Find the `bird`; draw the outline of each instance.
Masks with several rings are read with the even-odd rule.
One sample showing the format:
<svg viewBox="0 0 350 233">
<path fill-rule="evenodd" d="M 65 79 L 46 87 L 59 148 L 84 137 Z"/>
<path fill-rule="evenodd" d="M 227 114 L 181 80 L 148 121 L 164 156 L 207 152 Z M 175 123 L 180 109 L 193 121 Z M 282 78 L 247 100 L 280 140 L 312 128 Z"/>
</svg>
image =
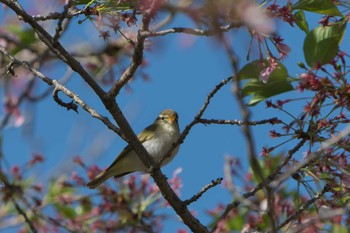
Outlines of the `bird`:
<svg viewBox="0 0 350 233">
<path fill-rule="evenodd" d="M 167 152 L 171 149 L 178 139 L 180 135 L 180 131 L 178 123 L 178 115 L 173 109 L 166 109 L 161 112 L 154 122 L 139 133 L 138 138 L 149 154 L 156 162 L 161 161 Z M 134 172 L 146 172 L 147 169 L 134 150 L 131 145 L 127 145 L 121 152 L 109 167 L 86 184 L 91 189 L 96 188 L 108 179 L 112 177 L 118 178 Z M 162 162 L 161 167 L 169 163 L 175 156 L 178 152 L 180 145 L 178 145 L 172 150 L 171 155 Z"/>
</svg>

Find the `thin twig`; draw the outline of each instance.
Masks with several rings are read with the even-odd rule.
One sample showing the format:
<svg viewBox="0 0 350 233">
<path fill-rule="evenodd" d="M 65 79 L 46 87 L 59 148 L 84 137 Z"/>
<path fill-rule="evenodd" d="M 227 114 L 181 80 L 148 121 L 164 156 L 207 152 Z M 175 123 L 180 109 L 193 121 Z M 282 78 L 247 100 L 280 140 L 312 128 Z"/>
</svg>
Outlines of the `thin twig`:
<svg viewBox="0 0 350 233">
<path fill-rule="evenodd" d="M 289 216 L 288 217 L 285 221 L 278 225 L 277 230 L 281 229 L 283 227 L 288 224 L 288 223 L 294 219 L 298 218 L 298 217 L 301 213 L 303 211 L 322 197 L 325 193 L 330 191 L 332 189 L 327 185 L 326 185 L 321 192 L 317 193 L 314 197 L 305 202 L 295 213 Z"/>
<path fill-rule="evenodd" d="M 65 102 L 59 98 L 58 93 L 61 91 L 57 88 L 55 88 L 52 95 L 53 95 L 53 98 L 56 102 L 58 104 L 63 107 L 64 107 L 68 110 L 72 110 L 76 112 L 77 114 L 78 112 L 78 105 L 76 104 L 72 101 L 68 103 Z"/>
<path fill-rule="evenodd" d="M 182 27 L 176 27 L 160 31 L 143 31 L 142 34 L 145 37 L 153 37 L 164 36 L 170 34 L 177 33 L 181 33 L 199 36 L 212 36 L 220 32 L 226 32 L 234 28 L 238 28 L 244 25 L 243 24 L 242 22 L 234 22 L 236 23 L 231 23 L 227 25 L 219 27 L 219 30 L 214 30 L 210 29 L 206 30 L 190 28 Z"/>
<path fill-rule="evenodd" d="M 47 47 L 59 58 L 69 66 L 83 78 L 86 83 L 91 87 L 100 98 L 104 98 L 105 92 L 95 80 L 69 52 L 58 42 L 54 43 L 53 37 L 31 16 L 29 15 L 17 1 L 5 0 L 0 0 L 3 3 L 15 12 L 18 17 L 23 20 L 31 26 L 38 36 L 41 41 L 46 44 Z"/>
<path fill-rule="evenodd" d="M 58 12 L 54 12 L 46 14 L 42 14 L 34 15 L 31 17 L 36 21 L 41 21 L 52 20 L 56 20 L 62 18 L 64 14 L 64 18 L 69 19 L 70 19 L 79 15 L 84 14 L 86 13 L 88 9 L 84 8 L 85 9 L 71 11 L 66 13 Z"/>
<path fill-rule="evenodd" d="M 121 77 L 116 81 L 106 95 L 107 100 L 108 99 L 115 99 L 115 98 L 119 93 L 122 88 L 130 81 L 135 74 L 138 68 L 141 64 L 142 63 L 145 37 L 140 35 L 142 34 L 139 31 L 137 38 L 136 44 L 135 45 L 133 54 L 132 59 L 132 61 L 129 66 L 123 73 Z"/>
<path fill-rule="evenodd" d="M 206 191 L 213 187 L 214 187 L 222 182 L 223 178 L 219 178 L 214 181 L 213 179 L 210 184 L 208 184 L 201 189 L 200 191 L 189 199 L 183 201 L 185 205 L 189 205 L 194 202 L 198 200 Z"/>
<path fill-rule="evenodd" d="M 13 198 L 11 199 L 13 200 L 11 200 L 14 205 L 17 212 L 21 215 L 22 215 L 25 221 L 26 222 L 33 233 L 37 233 L 38 231 L 31 220 L 30 220 L 25 212 L 20 206 L 17 201 Z"/>
<path fill-rule="evenodd" d="M 233 91 L 236 97 L 238 104 L 240 108 L 242 117 L 244 122 L 249 122 L 251 114 L 243 99 L 243 97 L 241 89 L 241 85 L 239 77 L 239 71 L 238 66 L 237 57 L 226 37 L 222 37 L 222 43 L 227 53 L 228 58 L 230 59 L 233 73 L 238 77 L 232 81 L 234 81 L 234 86 Z M 251 129 L 248 124 L 243 124 L 241 129 L 246 139 L 248 155 L 250 166 L 254 174 L 259 180 L 263 182 L 264 178 L 263 172 L 256 155 L 255 148 L 255 144 L 254 139 L 252 135 Z M 275 214 L 273 188 L 265 185 L 264 189 L 267 200 L 267 216 L 269 220 L 269 224 L 273 232 L 274 233 L 276 232 L 276 218 Z"/>
<path fill-rule="evenodd" d="M 56 44 L 61 36 L 63 29 L 62 25 L 63 25 L 64 20 L 67 18 L 68 12 L 72 5 L 73 0 L 69 0 L 67 4 L 64 7 L 64 9 L 58 20 L 57 25 L 55 31 L 55 35 L 53 37 L 53 44 Z M 69 20 L 68 18 L 67 20 Z"/>
<path fill-rule="evenodd" d="M 115 99 L 115 97 L 123 86 L 132 76 L 136 71 L 142 61 L 143 47 L 144 39 L 139 32 L 137 43 L 135 47 L 132 61 L 127 71 L 123 73 L 122 77 L 116 82 L 108 93 L 101 98 L 105 106 L 121 129 L 125 138 L 129 144 L 134 150 L 142 162 L 145 166 L 159 188 L 163 196 L 187 226 L 194 232 L 208 232 L 207 227 L 200 222 L 189 210 L 180 198 L 176 194 L 167 181 L 167 179 L 161 171 L 159 167 L 152 158 L 139 140 L 122 112 Z M 141 30 L 148 30 L 149 25 L 151 18 L 155 15 L 151 8 L 149 13 L 143 15 Z"/>
<path fill-rule="evenodd" d="M 8 181 L 6 176 L 0 171 L 0 180 L 4 187 L 4 189 L 11 189 L 8 191 L 11 196 L 10 197 L 11 201 L 13 204 L 16 210 L 24 219 L 33 233 L 37 233 L 38 232 L 32 221 L 29 218 L 26 213 L 20 206 L 16 200 L 14 194 L 17 194 L 21 195 L 21 191 L 13 188 L 16 188 L 16 186 L 11 185 Z M 12 190 L 13 189 L 15 190 Z"/>
<path fill-rule="evenodd" d="M 50 78 L 46 76 L 37 70 L 30 66 L 27 62 L 18 60 L 8 53 L 6 49 L 0 46 L 0 52 L 11 60 L 10 66 L 8 66 L 9 72 L 15 74 L 13 69 L 15 65 L 20 65 L 24 67 L 28 70 L 35 76 L 36 76 L 42 80 L 50 86 L 54 86 L 57 90 L 61 91 L 69 97 L 72 98 L 73 101 L 78 104 L 93 117 L 103 122 L 107 127 L 115 132 L 119 135 L 121 135 L 120 129 L 117 127 L 111 122 L 110 122 L 108 118 L 100 114 L 94 109 L 92 108 L 83 101 L 79 96 L 62 85 L 56 80 Z"/>
<path fill-rule="evenodd" d="M 240 200 L 236 200 L 231 203 L 227 205 L 225 209 L 219 218 L 217 219 L 215 224 L 211 231 L 212 233 L 216 230 L 218 223 L 224 219 L 225 219 L 232 209 L 236 208 L 240 205 L 242 201 L 241 202 L 242 199 L 246 199 L 255 195 L 256 191 L 257 192 L 266 186 L 270 184 L 271 181 L 275 179 L 275 177 L 279 174 L 281 170 L 284 166 L 279 165 L 279 167 L 275 169 L 274 173 L 270 175 L 267 177 L 250 191 L 242 195 Z M 287 156 L 287 157 L 291 158 L 305 143 L 308 140 L 304 139 L 298 143 L 295 147 L 288 151 Z"/>
<path fill-rule="evenodd" d="M 277 124 L 279 123 L 278 118 L 272 118 L 259 121 L 253 121 L 245 122 L 241 120 L 230 120 L 212 119 L 206 119 L 200 118 L 199 120 L 198 118 L 198 123 L 207 124 L 217 124 L 228 125 L 226 124 L 232 125 L 236 125 L 240 126 L 243 124 L 254 125 L 273 124 Z"/>
<path fill-rule="evenodd" d="M 317 217 L 311 217 L 307 219 L 309 220 L 301 223 L 296 221 L 295 221 L 290 225 L 289 226 L 285 226 L 285 228 L 284 232 L 293 233 L 301 233 L 306 231 L 304 230 L 308 228 L 308 226 L 313 226 L 321 222 L 332 220 L 332 218 L 339 217 L 343 215 L 347 210 L 346 206 L 345 208 L 342 208 L 332 209 L 325 214 L 321 214 L 324 216 L 320 216 L 320 214 L 317 215 Z"/>
<path fill-rule="evenodd" d="M 203 105 L 192 121 L 185 128 L 180 135 L 178 139 L 172 146 L 170 149 L 159 162 L 159 164 L 162 164 L 162 162 L 171 156 L 172 152 L 178 145 L 182 144 L 187 136 L 194 125 L 198 124 L 205 111 L 210 103 L 211 100 L 218 91 L 231 80 L 232 80 L 232 76 L 223 80 L 218 84 L 215 87 L 208 95 Z"/>
<path fill-rule="evenodd" d="M 219 222 L 225 219 L 231 211 L 231 210 L 236 208 L 243 202 L 241 201 L 247 199 L 250 197 L 254 196 L 256 192 L 260 190 L 262 187 L 263 186 L 258 187 L 257 185 L 257 187 L 250 191 L 243 194 L 240 199 L 242 200 L 236 200 L 228 204 L 223 212 L 215 221 L 215 223 L 211 231 L 210 231 L 211 233 L 215 232 L 218 226 Z"/>
<path fill-rule="evenodd" d="M 311 161 L 318 157 L 327 149 L 342 139 L 350 134 L 350 125 L 349 125 L 337 135 L 323 142 L 320 147 L 318 151 L 309 155 L 300 162 L 296 164 L 294 164 L 293 168 L 288 169 L 288 172 L 287 172 L 280 176 L 272 182 L 271 182 L 270 186 L 273 187 L 277 187 L 282 182 L 309 163 Z M 307 139 L 302 139 L 305 140 Z"/>
<path fill-rule="evenodd" d="M 31 102 L 34 102 L 42 99 L 48 96 L 52 91 L 52 87 L 48 87 L 43 93 L 33 96 L 33 94 L 32 96 L 29 90 L 28 91 L 26 90 L 24 94 L 25 94 L 27 100 Z M 71 69 L 69 68 L 66 73 L 59 81 L 59 83 L 61 83 L 63 85 L 67 82 L 72 75 L 73 73 Z"/>
</svg>

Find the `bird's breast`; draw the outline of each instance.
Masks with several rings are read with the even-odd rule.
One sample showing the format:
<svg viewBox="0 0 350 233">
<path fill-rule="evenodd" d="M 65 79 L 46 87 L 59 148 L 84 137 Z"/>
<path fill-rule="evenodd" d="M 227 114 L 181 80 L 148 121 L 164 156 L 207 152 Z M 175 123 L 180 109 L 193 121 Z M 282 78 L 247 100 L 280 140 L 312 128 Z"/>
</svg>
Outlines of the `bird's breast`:
<svg viewBox="0 0 350 233">
<path fill-rule="evenodd" d="M 177 140 L 179 136 L 179 134 L 175 132 L 176 133 L 157 135 L 151 139 L 144 142 L 143 141 L 143 145 L 150 155 L 157 161 L 158 161 L 170 150 L 172 146 Z M 177 153 L 178 149 L 178 146 L 173 152 L 172 157 Z"/>
</svg>

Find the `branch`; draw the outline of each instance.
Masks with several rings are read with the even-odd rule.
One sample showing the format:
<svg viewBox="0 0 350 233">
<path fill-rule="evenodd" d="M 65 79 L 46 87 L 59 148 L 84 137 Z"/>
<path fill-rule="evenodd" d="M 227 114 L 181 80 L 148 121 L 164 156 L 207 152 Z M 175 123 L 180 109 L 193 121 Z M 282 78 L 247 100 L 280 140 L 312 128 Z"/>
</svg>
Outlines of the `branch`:
<svg viewBox="0 0 350 233">
<path fill-rule="evenodd" d="M 242 199 L 246 199 L 253 196 L 260 190 L 271 183 L 280 172 L 284 165 L 282 166 L 283 162 L 281 165 L 277 167 L 273 174 L 272 174 L 267 177 L 255 187 L 255 188 L 248 192 L 243 194 L 241 198 L 241 200 L 237 200 L 227 205 L 225 209 L 219 218 L 217 219 L 215 224 L 211 231 L 211 232 L 215 232 L 219 222 L 226 218 L 226 217 L 230 212 L 232 209 L 236 208 L 240 205 L 242 201 L 241 202 Z M 305 143 L 308 140 L 304 139 L 298 143 L 295 147 L 288 151 L 288 155 L 287 157 L 291 158 Z"/>
<path fill-rule="evenodd" d="M 215 222 L 215 223 L 211 231 L 210 231 L 211 233 L 216 232 L 216 230 L 220 221 L 224 220 L 231 211 L 232 209 L 236 208 L 240 205 L 242 201 L 240 201 L 248 198 L 254 196 L 256 192 L 260 190 L 263 187 L 259 187 L 259 189 L 257 185 L 257 187 L 250 191 L 243 194 L 241 198 L 241 200 L 237 200 L 232 202 L 233 203 L 228 204 L 223 212 Z"/>
<path fill-rule="evenodd" d="M 290 225 L 285 227 L 287 230 L 285 232 L 293 233 L 297 233 L 302 232 L 310 226 L 314 226 L 315 224 L 319 224 L 320 222 L 331 221 L 332 221 L 332 218 L 339 217 L 341 217 L 347 210 L 346 206 L 345 208 L 342 208 L 332 209 L 326 213 L 325 213 L 320 214 L 319 212 L 317 217 L 311 217 L 307 219 L 307 221 L 301 223 L 299 222 L 295 222 L 295 221 Z M 320 210 L 322 207 L 321 205 Z"/>
<path fill-rule="evenodd" d="M 303 211 L 322 197 L 325 193 L 330 191 L 332 189 L 327 185 L 326 185 L 321 192 L 317 193 L 314 197 L 305 202 L 295 213 L 289 216 L 288 217 L 285 221 L 278 225 L 277 230 L 281 229 L 283 227 L 288 224 L 288 223 L 294 219 L 298 218 L 302 211 Z"/>
<path fill-rule="evenodd" d="M 197 219 L 196 219 L 188 209 L 186 205 L 177 195 L 171 187 L 167 181 L 167 179 L 161 171 L 159 167 L 155 162 L 153 158 L 149 155 L 147 151 L 138 139 L 122 112 L 117 103 L 113 100 L 104 100 L 105 105 L 110 113 L 112 114 L 114 119 L 118 124 L 129 144 L 134 150 L 139 157 L 143 164 L 147 167 L 147 171 L 152 177 L 159 188 L 163 196 L 169 203 L 186 225 L 190 228 L 192 232 L 198 232 L 203 233 L 208 232 L 207 228 Z"/>
<path fill-rule="evenodd" d="M 48 87 L 45 91 L 40 94 L 33 96 L 35 95 L 31 95 L 30 90 L 26 90 L 24 93 L 25 96 L 28 101 L 33 102 L 40 100 L 46 97 L 52 92 L 52 88 L 50 87 Z M 61 83 L 61 85 L 64 85 L 69 79 L 72 75 L 73 71 L 69 68 L 66 73 L 66 75 L 65 73 L 61 79 L 60 77 L 59 83 Z"/>
<path fill-rule="evenodd" d="M 198 193 L 191 197 L 191 198 L 184 201 L 183 201 L 185 205 L 189 205 L 194 202 L 198 200 L 206 191 L 213 187 L 214 187 L 222 182 L 223 178 L 219 178 L 214 181 L 213 179 L 210 184 L 208 184 L 201 189 Z"/>
<path fill-rule="evenodd" d="M 186 225 L 190 228 L 192 232 L 197 232 L 204 233 L 209 231 L 197 218 L 196 219 L 188 209 L 186 205 L 176 194 L 167 181 L 167 179 L 161 171 L 159 167 L 152 158 L 139 140 L 122 112 L 115 99 L 120 90 L 130 79 L 142 61 L 144 37 L 143 38 L 139 32 L 134 52 L 133 58 L 131 63 L 127 70 L 123 74 L 121 78 L 116 82 L 108 93 L 101 99 L 105 106 L 119 126 L 123 133 L 127 141 L 131 146 L 147 169 L 147 171 L 152 177 L 159 188 L 163 196 L 169 203 Z M 150 11 L 143 16 L 141 30 L 148 30 L 151 17 L 153 17 L 152 9 L 151 7 Z"/>
<path fill-rule="evenodd" d="M 63 12 L 64 13 L 58 12 L 54 12 L 46 14 L 42 14 L 34 15 L 31 17 L 36 21 L 42 21 L 51 20 L 55 20 L 59 19 L 63 17 L 67 19 L 70 19 L 74 17 L 78 16 L 82 14 L 87 14 L 89 10 L 88 8 L 85 8 L 80 10 L 68 11 L 67 13 Z"/>
<path fill-rule="evenodd" d="M 137 41 L 135 45 L 131 63 L 130 64 L 128 68 L 124 71 L 122 75 L 113 85 L 106 95 L 106 98 L 110 99 L 114 99 L 119 93 L 122 88 L 130 81 L 135 74 L 138 68 L 141 64 L 143 59 L 143 53 L 145 38 L 143 35 L 142 37 L 140 32 L 138 32 Z"/>
<path fill-rule="evenodd" d="M 273 124 L 278 124 L 279 122 L 278 118 L 275 117 L 275 118 L 266 119 L 266 120 L 257 121 L 253 121 L 245 122 L 241 120 L 229 120 L 211 119 L 204 119 L 202 118 L 198 119 L 198 123 L 207 124 L 217 124 L 228 125 L 226 124 L 232 125 L 236 125 L 240 126 L 244 124 L 250 125 L 254 125 Z"/>
<path fill-rule="evenodd" d="M 30 220 L 25 212 L 20 206 L 14 198 L 11 199 L 13 200 L 11 200 L 14 205 L 17 212 L 21 215 L 22 215 L 25 220 L 25 222 L 26 222 L 33 233 L 37 233 L 38 231 L 31 220 Z"/>
<path fill-rule="evenodd" d="M 349 124 L 346 128 L 337 135 L 329 139 L 322 143 L 320 148 L 319 148 L 317 152 L 313 153 L 307 157 L 305 158 L 300 162 L 296 164 L 294 164 L 294 167 L 287 170 L 289 171 L 280 176 L 269 185 L 272 187 L 277 187 L 278 185 L 289 177 L 297 171 L 302 168 L 313 160 L 318 157 L 326 150 L 333 145 L 338 142 L 342 139 L 350 134 L 350 126 Z M 306 138 L 302 140 L 307 140 Z"/>
<path fill-rule="evenodd" d="M 145 37 L 153 37 L 164 36 L 170 34 L 177 33 L 181 33 L 199 36 L 212 36 L 218 33 L 219 32 L 226 32 L 233 28 L 238 28 L 244 25 L 243 24 L 242 22 L 235 22 L 224 26 L 220 26 L 218 30 L 207 29 L 207 30 L 198 29 L 181 27 L 176 27 L 160 31 L 146 31 L 141 34 Z"/>
<path fill-rule="evenodd" d="M 53 92 L 53 97 L 56 102 L 61 106 L 67 108 L 67 110 L 74 110 L 77 114 L 78 112 L 78 105 L 77 105 L 72 101 L 68 103 L 65 102 L 61 100 L 58 96 L 58 92 L 60 92 L 60 90 L 56 88 L 55 88 Z"/>
<path fill-rule="evenodd" d="M 55 35 L 53 37 L 53 44 L 56 44 L 61 36 L 61 35 L 63 31 L 63 26 L 62 28 L 63 22 L 67 17 L 69 9 L 72 5 L 73 0 L 68 0 L 68 2 L 64 7 L 64 9 L 58 20 L 57 25 L 55 31 Z M 69 22 L 68 20 L 67 22 Z"/>
<path fill-rule="evenodd" d="M 41 41 L 46 44 L 47 47 L 59 58 L 69 66 L 83 78 L 86 83 L 91 87 L 100 98 L 103 98 L 105 94 L 104 90 L 102 89 L 92 77 L 71 54 L 63 48 L 63 47 L 58 41 L 54 41 L 53 37 L 40 25 L 38 23 L 32 16 L 28 15 L 22 7 L 17 1 L 5 0 L 0 0 L 4 4 L 14 11 L 18 17 L 30 25 L 36 33 Z"/>
<path fill-rule="evenodd" d="M 172 152 L 178 145 L 182 144 L 187 136 L 194 125 L 198 124 L 205 111 L 214 95 L 225 85 L 230 81 L 231 81 L 233 77 L 232 76 L 223 80 L 218 84 L 216 86 L 208 95 L 203 105 L 192 121 L 185 128 L 182 132 L 178 139 L 173 145 L 172 147 L 159 162 L 160 165 L 165 159 L 166 159 L 170 157 Z"/>
<path fill-rule="evenodd" d="M 233 91 L 236 97 L 238 104 L 240 108 L 242 117 L 244 122 L 249 122 L 251 114 L 243 99 L 239 74 L 238 64 L 236 55 L 227 39 L 224 37 L 222 37 L 222 43 L 225 49 L 226 49 L 227 55 L 231 62 L 232 70 L 236 77 L 233 81 L 234 81 L 234 86 Z M 263 181 L 264 177 L 263 172 L 256 155 L 255 150 L 255 145 L 251 130 L 248 124 L 242 124 L 242 132 L 246 139 L 249 162 L 254 175 L 259 179 L 257 180 Z M 275 218 L 276 218 L 274 210 L 274 197 L 272 188 L 266 185 L 264 190 L 267 200 L 267 215 L 269 220 L 269 224 L 271 227 L 273 232 L 276 233 L 276 223 Z"/>
<path fill-rule="evenodd" d="M 10 74 L 15 75 L 15 71 L 13 70 L 15 65 L 20 65 L 27 69 L 28 70 L 35 76 L 36 76 L 46 83 L 50 86 L 54 86 L 56 90 L 61 91 L 69 97 L 76 103 L 78 104 L 87 112 L 93 117 L 103 122 L 107 127 L 115 132 L 119 135 L 121 135 L 120 129 L 111 123 L 108 118 L 102 115 L 101 115 L 88 105 L 74 93 L 59 83 L 58 82 L 57 80 L 51 79 L 43 74 L 37 70 L 31 67 L 27 62 L 18 60 L 8 53 L 6 49 L 0 46 L 0 53 L 9 58 L 11 62 L 10 63 L 7 68 Z"/>
<path fill-rule="evenodd" d="M 14 194 L 19 192 L 20 195 L 22 193 L 14 188 L 16 188 L 17 187 L 12 185 L 8 182 L 7 178 L 4 173 L 1 172 L 1 169 L 0 171 L 0 183 L 2 183 L 4 188 L 5 189 L 9 189 L 8 193 L 10 196 L 11 202 L 13 203 L 16 210 L 24 219 L 33 233 L 37 233 L 38 232 L 32 221 L 29 219 L 26 213 L 20 206 L 16 200 L 14 196 Z"/>
</svg>

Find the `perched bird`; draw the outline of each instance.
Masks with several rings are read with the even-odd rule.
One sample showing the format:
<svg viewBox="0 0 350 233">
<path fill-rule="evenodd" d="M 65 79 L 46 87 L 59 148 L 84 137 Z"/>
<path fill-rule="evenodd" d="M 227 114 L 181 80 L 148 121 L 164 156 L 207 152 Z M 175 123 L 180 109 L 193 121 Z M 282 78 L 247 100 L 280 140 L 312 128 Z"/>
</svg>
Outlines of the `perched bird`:
<svg viewBox="0 0 350 233">
<path fill-rule="evenodd" d="M 178 116 L 175 111 L 168 109 L 163 111 L 162 111 L 155 121 L 141 132 L 138 136 L 138 138 L 150 155 L 156 162 L 160 161 L 171 148 L 178 139 L 180 134 L 178 123 Z M 147 169 L 137 155 L 130 145 L 127 145 L 124 149 L 107 169 L 99 174 L 86 185 L 91 189 L 95 188 L 108 179 L 113 176 L 116 178 L 123 176 L 136 171 L 146 172 Z M 161 166 L 163 166 L 170 162 L 175 156 L 179 149 L 178 145 L 172 152 L 171 156 L 162 162 Z"/>
</svg>

